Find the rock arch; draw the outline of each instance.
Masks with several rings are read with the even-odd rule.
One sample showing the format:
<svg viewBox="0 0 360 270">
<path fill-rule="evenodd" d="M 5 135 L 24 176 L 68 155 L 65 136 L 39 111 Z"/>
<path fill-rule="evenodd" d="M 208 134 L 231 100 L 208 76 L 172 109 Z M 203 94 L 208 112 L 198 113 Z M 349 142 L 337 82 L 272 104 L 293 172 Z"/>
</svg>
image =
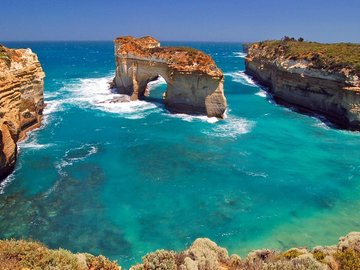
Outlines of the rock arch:
<svg viewBox="0 0 360 270">
<path fill-rule="evenodd" d="M 160 42 L 151 37 L 136 38 L 130 37 L 118 37 L 115 42 L 116 76 L 114 82 L 120 93 L 129 95 L 132 100 L 136 100 L 144 96 L 147 84 L 159 75 L 163 77 L 167 83 L 167 88 L 164 98 L 165 105 L 170 111 L 179 113 L 200 114 L 204 114 L 210 117 L 214 117 L 223 118 L 226 107 L 226 101 L 223 88 L 224 77 L 222 73 L 210 56 L 198 50 L 182 47 L 160 47 Z"/>
</svg>

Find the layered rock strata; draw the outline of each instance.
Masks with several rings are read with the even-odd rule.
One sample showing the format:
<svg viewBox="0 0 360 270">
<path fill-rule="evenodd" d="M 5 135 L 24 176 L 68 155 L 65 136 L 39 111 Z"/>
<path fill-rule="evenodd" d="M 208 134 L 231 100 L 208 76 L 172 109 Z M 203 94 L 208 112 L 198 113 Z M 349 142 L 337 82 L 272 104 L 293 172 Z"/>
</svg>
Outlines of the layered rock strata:
<svg viewBox="0 0 360 270">
<path fill-rule="evenodd" d="M 247 48 L 248 52 L 246 59 L 246 73 L 252 76 L 260 83 L 268 87 L 275 100 L 282 104 L 293 106 L 301 111 L 308 112 L 312 112 L 324 116 L 329 120 L 342 128 L 360 130 L 360 72 L 357 66 L 348 61 L 357 61 L 350 58 L 353 49 L 359 50 L 360 46 L 353 44 L 324 44 L 299 42 L 295 41 L 267 41 L 253 44 Z"/>
<path fill-rule="evenodd" d="M 39 126 L 41 122 L 44 105 L 43 91 L 44 79 L 45 75 L 36 55 L 29 49 L 9 49 L 0 45 L 0 181 L 12 171 L 15 165 L 17 154 L 17 142 L 25 138 L 26 132 Z"/>
<path fill-rule="evenodd" d="M 202 114 L 212 117 L 223 118 L 226 107 L 226 101 L 223 88 L 224 77 L 222 72 L 216 65 L 210 56 L 198 50 L 184 47 L 160 47 L 160 42 L 151 37 L 136 38 L 130 37 L 120 37 L 115 40 L 116 76 L 114 82 L 120 93 L 129 95 L 131 100 L 136 100 L 148 95 L 148 91 L 147 84 L 161 75 L 167 83 L 167 89 L 164 95 L 164 103 L 169 110 L 177 113 Z"/>
</svg>

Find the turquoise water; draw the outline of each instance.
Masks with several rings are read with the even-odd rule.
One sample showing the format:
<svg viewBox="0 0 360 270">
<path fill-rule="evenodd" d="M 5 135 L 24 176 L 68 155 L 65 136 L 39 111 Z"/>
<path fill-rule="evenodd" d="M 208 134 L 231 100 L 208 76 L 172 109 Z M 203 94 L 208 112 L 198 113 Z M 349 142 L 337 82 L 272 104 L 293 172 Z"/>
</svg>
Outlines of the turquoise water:
<svg viewBox="0 0 360 270">
<path fill-rule="evenodd" d="M 210 54 L 225 73 L 225 91 L 229 106 L 226 119 L 222 121 L 200 117 L 168 114 L 160 99 L 167 85 L 161 80 L 153 83 L 149 100 L 130 103 L 115 104 L 109 101 L 117 95 L 108 90 L 107 84 L 114 72 L 113 42 L 59 42 L 55 43 L 6 43 L 13 47 L 30 47 L 37 53 L 46 73 L 45 94 L 47 105 L 43 127 L 30 134 L 29 138 L 20 144 L 19 160 L 15 172 L 1 185 L 0 206 L 0 238 L 21 238 L 39 240 L 54 248 L 63 247 L 75 252 L 87 252 L 106 255 L 126 267 L 140 261 L 142 255 L 160 248 L 182 250 L 198 237 L 208 237 L 227 248 L 244 256 L 250 249 L 268 247 L 284 249 L 294 245 L 313 246 L 320 244 L 334 244 L 340 236 L 352 230 L 360 230 L 360 133 L 332 129 L 316 118 L 300 114 L 274 104 L 264 91 L 243 74 L 244 62 L 241 44 L 211 43 L 167 43 L 167 45 L 184 45 L 196 47 Z"/>
</svg>

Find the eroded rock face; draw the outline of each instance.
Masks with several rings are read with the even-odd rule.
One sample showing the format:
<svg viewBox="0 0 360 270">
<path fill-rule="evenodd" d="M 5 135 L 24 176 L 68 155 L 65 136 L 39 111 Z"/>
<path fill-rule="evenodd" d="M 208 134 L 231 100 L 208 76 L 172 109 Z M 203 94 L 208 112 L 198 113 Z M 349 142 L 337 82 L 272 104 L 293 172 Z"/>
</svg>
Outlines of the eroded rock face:
<svg viewBox="0 0 360 270">
<path fill-rule="evenodd" d="M 214 117 L 223 118 L 226 107 L 226 101 L 223 88 L 224 77 L 222 72 L 216 65 L 210 56 L 200 51 L 191 48 L 177 47 L 160 47 L 160 43 L 155 39 L 151 37 L 146 37 L 137 39 L 132 37 L 120 37 L 115 40 L 116 75 L 114 80 L 115 86 L 119 89 L 120 93 L 129 95 L 133 101 L 148 95 L 147 88 L 147 84 L 161 75 L 167 83 L 167 90 L 164 96 L 164 101 L 166 106 L 170 111 L 179 113 L 200 114 L 204 114 L 210 117 Z"/>
<path fill-rule="evenodd" d="M 16 144 L 19 140 L 24 139 L 28 131 L 39 126 L 41 122 L 44 105 L 43 90 L 43 80 L 45 76 L 37 57 L 30 49 L 9 49 L 0 45 L 0 181 L 12 171 L 15 165 L 17 152 L 17 148 Z"/>
<path fill-rule="evenodd" d="M 329 120 L 343 128 L 360 130 L 360 77 L 355 71 L 348 68 L 343 68 L 335 70 L 331 70 L 317 66 L 311 61 L 304 59 L 292 59 L 286 56 L 280 45 L 276 51 L 267 47 L 265 43 L 256 43 L 248 47 L 248 55 L 246 59 L 246 73 L 252 76 L 262 84 L 268 87 L 272 93 L 276 101 L 282 104 L 294 106 L 300 110 L 314 112 L 324 116 Z"/>
</svg>

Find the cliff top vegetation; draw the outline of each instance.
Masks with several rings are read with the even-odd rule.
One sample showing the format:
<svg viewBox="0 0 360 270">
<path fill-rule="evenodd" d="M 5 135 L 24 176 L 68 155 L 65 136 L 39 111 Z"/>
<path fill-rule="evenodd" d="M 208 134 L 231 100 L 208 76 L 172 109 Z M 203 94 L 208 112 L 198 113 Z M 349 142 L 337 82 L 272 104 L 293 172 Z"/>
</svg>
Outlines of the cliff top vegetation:
<svg viewBox="0 0 360 270">
<path fill-rule="evenodd" d="M 0 240 L 0 269 L 5 270 L 53 270 L 59 269 L 80 270 L 118 270 L 120 269 L 118 265 L 102 256 L 94 256 L 86 253 L 74 254 L 64 249 L 52 250 L 37 242 L 29 242 L 21 240 Z"/>
<path fill-rule="evenodd" d="M 285 59 L 296 60 L 306 60 L 312 63 L 314 68 L 320 68 L 331 71 L 339 71 L 343 69 L 348 69 L 353 71 L 358 74 L 360 74 L 360 44 L 350 43 L 337 43 L 327 44 L 303 41 L 303 39 L 296 40 L 293 38 L 286 37 L 281 40 L 272 40 L 255 43 L 250 47 L 249 52 L 253 49 L 257 50 L 258 49 L 265 52 L 266 58 L 274 60 L 280 57 L 284 57 Z"/>
</svg>

